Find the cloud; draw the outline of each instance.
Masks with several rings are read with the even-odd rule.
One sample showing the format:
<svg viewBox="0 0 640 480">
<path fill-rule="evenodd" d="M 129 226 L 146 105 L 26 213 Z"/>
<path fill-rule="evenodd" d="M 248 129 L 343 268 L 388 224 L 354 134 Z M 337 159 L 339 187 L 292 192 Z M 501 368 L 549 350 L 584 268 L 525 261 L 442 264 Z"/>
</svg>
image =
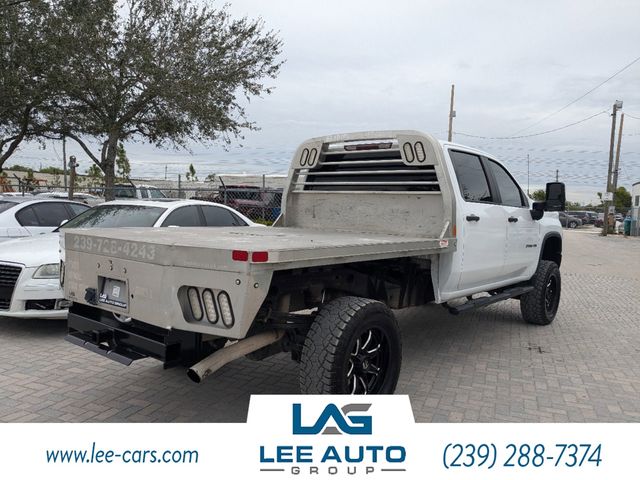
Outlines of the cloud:
<svg viewBox="0 0 640 480">
<path fill-rule="evenodd" d="M 242 171 L 270 168 L 285 172 L 291 153 L 304 138 L 352 130 L 414 128 L 446 135 L 450 84 L 456 83 L 456 131 L 489 136 L 506 136 L 535 122 L 583 94 L 637 56 L 640 37 L 637 21 L 640 9 L 635 1 L 615 1 L 583 0 L 579 2 L 455 1 L 337 1 L 235 0 L 230 7 L 235 16 L 263 17 L 266 27 L 280 32 L 284 42 L 285 64 L 271 96 L 251 101 L 246 111 L 262 130 L 245 134 L 244 149 L 194 148 L 194 158 L 182 153 L 159 151 L 141 143 L 127 146 L 135 174 L 164 174 L 164 163 L 182 172 L 191 161 L 200 170 L 218 168 Z M 516 170 L 518 179 L 523 181 L 521 160 L 528 153 L 540 161 L 533 168 L 542 181 L 559 169 L 569 185 L 602 190 L 606 175 L 610 118 L 605 115 L 557 133 L 520 140 L 475 140 L 467 142 L 494 154 Z M 526 132 L 535 133 L 577 121 L 610 106 L 617 99 L 624 99 L 626 111 L 640 117 L 640 62 L 575 105 Z M 640 158 L 629 152 L 640 152 L 640 135 L 624 137 L 621 183 L 640 180 Z M 640 133 L 640 121 L 628 119 L 625 124 L 626 133 Z M 17 163 L 34 153 L 35 148 L 29 146 L 13 159 Z M 137 158 L 145 169 L 136 169 Z M 54 161 L 49 149 L 45 154 Z M 455 138 L 463 143 L 469 139 Z"/>
</svg>

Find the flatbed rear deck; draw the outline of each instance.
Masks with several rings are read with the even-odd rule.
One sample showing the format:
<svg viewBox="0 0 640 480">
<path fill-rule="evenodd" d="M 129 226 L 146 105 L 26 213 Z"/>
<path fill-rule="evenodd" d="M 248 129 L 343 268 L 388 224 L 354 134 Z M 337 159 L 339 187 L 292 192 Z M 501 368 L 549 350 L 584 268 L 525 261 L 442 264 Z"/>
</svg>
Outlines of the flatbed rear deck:
<svg viewBox="0 0 640 480">
<path fill-rule="evenodd" d="M 87 237 L 82 230 L 70 230 L 66 232 L 66 248 L 74 251 L 97 254 L 166 266 L 243 271 L 242 265 L 250 264 L 252 269 L 262 265 L 271 270 L 277 270 L 334 264 L 339 263 L 433 254 L 455 249 L 455 238 L 435 238 L 377 233 L 326 231 L 306 228 L 284 227 L 265 228 L 259 227 L 229 227 L 212 230 L 202 227 L 188 228 L 180 228 L 178 237 L 175 229 L 156 229 L 152 232 L 147 229 L 91 229 Z M 248 259 L 245 263 L 232 260 L 232 251 L 248 252 Z M 259 262 L 252 261 L 252 252 L 267 252 Z"/>
</svg>

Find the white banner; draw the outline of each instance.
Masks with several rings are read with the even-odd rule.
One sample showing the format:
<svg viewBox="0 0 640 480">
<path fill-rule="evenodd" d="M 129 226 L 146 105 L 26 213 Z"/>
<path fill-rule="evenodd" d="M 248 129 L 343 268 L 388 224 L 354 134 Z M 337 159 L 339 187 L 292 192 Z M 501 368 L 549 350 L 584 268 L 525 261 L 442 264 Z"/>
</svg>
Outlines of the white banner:
<svg viewBox="0 0 640 480">
<path fill-rule="evenodd" d="M 636 439 L 640 437 L 638 424 L 415 424 L 408 396 L 271 396 L 252 396 L 247 424 L 5 424 L 0 426 L 0 467 L 7 478 L 87 479 L 142 478 L 166 479 L 185 478 L 223 478 L 284 480 L 293 478 L 442 479 L 579 479 L 628 478 L 635 473 Z"/>
</svg>

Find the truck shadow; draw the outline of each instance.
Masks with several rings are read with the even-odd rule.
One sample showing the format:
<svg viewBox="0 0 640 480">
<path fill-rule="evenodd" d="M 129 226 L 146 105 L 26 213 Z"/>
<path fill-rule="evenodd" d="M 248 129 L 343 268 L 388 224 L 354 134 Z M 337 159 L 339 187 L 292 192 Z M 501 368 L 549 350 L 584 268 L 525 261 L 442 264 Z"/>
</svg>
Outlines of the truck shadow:
<svg viewBox="0 0 640 480">
<path fill-rule="evenodd" d="M 45 338 L 58 337 L 66 333 L 66 320 L 56 319 L 43 319 L 21 318 L 4 317 L 0 315 L 0 335 L 5 336 L 28 336 L 32 338 Z"/>
<path fill-rule="evenodd" d="M 201 384 L 194 384 L 186 375 L 186 368 L 179 367 L 167 370 L 152 359 L 140 360 L 127 367 L 65 342 L 66 322 L 58 320 L 36 320 L 0 318 L 0 347 L 10 358 L 5 359 L 5 373 L 14 376 L 27 386 L 32 381 L 52 391 L 46 398 L 48 407 L 13 399 L 13 395 L 21 395 L 20 391 L 0 393 L 0 407 L 14 405 L 35 417 L 28 421 L 80 422 L 242 422 L 246 420 L 251 394 L 299 394 L 298 366 L 285 352 L 260 362 L 243 359 L 228 364 Z M 397 312 L 403 339 L 403 365 L 397 393 L 410 395 L 414 408 L 424 401 L 424 389 L 431 377 L 436 382 L 453 360 L 480 358 L 497 348 L 509 348 L 514 334 L 529 327 L 522 322 L 517 302 L 506 303 L 453 317 L 440 306 L 419 307 Z"/>
</svg>

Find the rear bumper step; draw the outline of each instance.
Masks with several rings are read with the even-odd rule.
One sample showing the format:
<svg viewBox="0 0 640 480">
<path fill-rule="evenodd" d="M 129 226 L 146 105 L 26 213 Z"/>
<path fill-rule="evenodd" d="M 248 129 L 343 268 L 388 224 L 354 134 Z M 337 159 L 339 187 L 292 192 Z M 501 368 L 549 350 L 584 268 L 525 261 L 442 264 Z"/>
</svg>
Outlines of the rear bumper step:
<svg viewBox="0 0 640 480">
<path fill-rule="evenodd" d="M 95 308 L 74 304 L 69 312 L 67 321 L 68 333 L 64 338 L 69 342 L 122 364 L 129 365 L 136 360 L 150 357 L 163 362 L 165 369 L 182 363 L 190 365 L 195 360 L 202 358 L 206 352 L 202 352 L 202 334 L 178 330 L 169 330 L 138 322 L 122 323 Z"/>
<path fill-rule="evenodd" d="M 65 336 L 64 339 L 69 342 L 82 347 L 88 350 L 111 359 L 126 366 L 128 366 L 135 360 L 147 357 L 146 356 L 129 350 L 118 348 L 112 349 L 105 345 L 92 343 L 92 341 L 88 335 L 76 332 Z"/>
</svg>

